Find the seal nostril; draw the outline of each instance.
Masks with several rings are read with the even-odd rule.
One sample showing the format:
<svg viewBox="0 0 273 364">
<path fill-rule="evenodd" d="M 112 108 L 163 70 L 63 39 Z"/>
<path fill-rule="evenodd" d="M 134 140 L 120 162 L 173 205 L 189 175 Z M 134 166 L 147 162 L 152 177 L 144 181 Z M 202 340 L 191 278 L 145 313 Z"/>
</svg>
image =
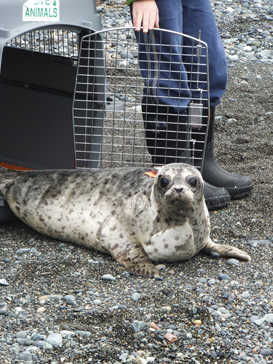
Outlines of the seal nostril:
<svg viewBox="0 0 273 364">
<path fill-rule="evenodd" d="M 177 193 L 181 193 L 183 190 L 183 188 L 175 188 L 175 190 Z"/>
</svg>

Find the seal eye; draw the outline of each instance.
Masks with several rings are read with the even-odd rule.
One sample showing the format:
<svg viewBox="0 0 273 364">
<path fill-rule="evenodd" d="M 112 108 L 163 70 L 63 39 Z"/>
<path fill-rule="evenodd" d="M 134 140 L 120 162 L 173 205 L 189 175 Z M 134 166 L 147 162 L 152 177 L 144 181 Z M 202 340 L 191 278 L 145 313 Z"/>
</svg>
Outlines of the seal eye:
<svg viewBox="0 0 273 364">
<path fill-rule="evenodd" d="M 190 176 L 187 180 L 188 184 L 192 187 L 195 188 L 197 185 L 198 180 L 197 177 L 193 176 Z"/>
<path fill-rule="evenodd" d="M 159 182 L 160 187 L 163 189 L 164 189 L 168 186 L 170 182 L 168 178 L 166 177 L 160 177 Z"/>
</svg>

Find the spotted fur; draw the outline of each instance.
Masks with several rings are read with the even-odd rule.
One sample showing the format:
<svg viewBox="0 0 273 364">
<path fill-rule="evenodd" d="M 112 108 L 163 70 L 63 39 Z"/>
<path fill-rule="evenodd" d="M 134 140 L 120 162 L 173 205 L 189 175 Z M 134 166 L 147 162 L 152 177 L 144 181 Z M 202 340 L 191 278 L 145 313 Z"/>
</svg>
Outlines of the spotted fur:
<svg viewBox="0 0 273 364">
<path fill-rule="evenodd" d="M 60 240 L 71 242 L 111 254 L 117 261 L 133 272 L 153 276 L 160 274 L 153 262 L 175 262 L 189 259 L 202 250 L 215 251 L 224 256 L 230 256 L 246 260 L 251 260 L 246 253 L 233 247 L 216 244 L 211 241 L 209 216 L 203 195 L 204 183 L 198 170 L 190 165 L 182 164 L 169 164 L 158 169 L 156 173 L 146 168 L 97 169 L 93 170 L 59 170 L 16 172 L 0 171 L 0 190 L 13 212 L 25 223 L 39 232 Z"/>
</svg>

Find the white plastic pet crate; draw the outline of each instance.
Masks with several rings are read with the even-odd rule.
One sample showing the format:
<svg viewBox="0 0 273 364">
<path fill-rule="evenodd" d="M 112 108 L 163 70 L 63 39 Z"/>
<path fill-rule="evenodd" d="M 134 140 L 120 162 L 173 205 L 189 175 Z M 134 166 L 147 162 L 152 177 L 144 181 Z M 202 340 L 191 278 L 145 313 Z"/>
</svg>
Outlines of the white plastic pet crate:
<svg viewBox="0 0 273 364">
<path fill-rule="evenodd" d="M 94 33 L 101 29 L 100 18 L 96 10 L 96 0 L 29 0 L 1 0 L 0 5 L 0 165 L 34 169 L 75 168 L 72 120 L 72 105 L 79 51 L 81 38 L 86 35 Z M 49 21 L 37 20 L 28 21 L 22 20 L 26 10 L 26 5 L 31 6 L 28 13 L 35 14 L 42 14 L 42 10 L 49 6 L 58 6 L 59 16 L 58 20 Z M 0 195 L 0 223 L 7 215 L 7 210 Z"/>
<path fill-rule="evenodd" d="M 23 21 L 24 6 L 27 0 L 2 0 L 0 4 L 0 114 L 0 162 L 22 166 L 29 168 L 74 168 L 74 163 L 72 129 L 72 104 L 80 41 L 83 36 L 97 31 L 101 29 L 100 19 L 96 10 L 96 0 L 62 0 L 58 2 L 60 17 L 59 21 Z M 33 0 L 33 11 L 55 1 L 53 0 L 41 1 Z"/>
</svg>

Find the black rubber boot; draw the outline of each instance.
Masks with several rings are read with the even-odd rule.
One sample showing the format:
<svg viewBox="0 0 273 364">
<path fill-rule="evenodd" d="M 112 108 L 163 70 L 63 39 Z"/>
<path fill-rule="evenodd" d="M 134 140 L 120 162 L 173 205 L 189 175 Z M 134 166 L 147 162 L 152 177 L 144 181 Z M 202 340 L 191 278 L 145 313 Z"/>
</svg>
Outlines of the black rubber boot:
<svg viewBox="0 0 273 364">
<path fill-rule="evenodd" d="M 231 199 L 237 199 L 242 198 L 248 195 L 252 189 L 253 183 L 252 178 L 248 176 L 243 176 L 225 171 L 223 168 L 221 168 L 215 159 L 214 154 L 213 138 L 214 134 L 215 112 L 215 108 L 211 108 L 211 113 L 208 134 L 207 142 L 204 159 L 202 174 L 205 181 L 210 184 L 217 187 L 223 187 L 227 190 L 231 197 Z"/>
<path fill-rule="evenodd" d="M 147 147 L 152 159 L 152 163 L 155 165 L 162 165 L 170 163 L 187 163 L 192 164 L 192 157 L 189 151 L 191 135 L 190 127 L 188 123 L 188 119 L 186 115 L 179 115 L 169 107 L 152 104 L 151 99 L 144 97 L 142 104 L 142 110 L 144 122 Z M 213 210 L 225 208 L 230 200 L 230 194 L 223 188 L 219 188 L 211 185 L 205 182 L 204 195 L 208 209 Z"/>
<path fill-rule="evenodd" d="M 216 187 L 206 182 L 205 181 L 204 188 L 204 195 L 207 207 L 209 211 L 221 209 L 227 206 L 230 201 L 231 200 L 230 195 L 225 188 Z"/>
</svg>

